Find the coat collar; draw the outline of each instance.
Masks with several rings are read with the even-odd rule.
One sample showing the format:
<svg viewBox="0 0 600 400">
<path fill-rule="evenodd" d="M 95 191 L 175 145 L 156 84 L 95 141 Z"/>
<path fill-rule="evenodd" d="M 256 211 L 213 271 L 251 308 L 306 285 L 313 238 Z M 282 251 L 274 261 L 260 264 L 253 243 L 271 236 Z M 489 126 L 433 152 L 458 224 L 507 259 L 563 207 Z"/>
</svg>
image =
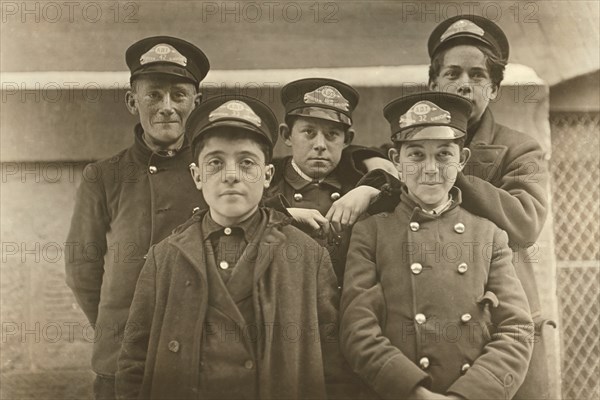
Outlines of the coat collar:
<svg viewBox="0 0 600 400">
<path fill-rule="evenodd" d="M 189 145 L 185 137 L 181 148 L 172 154 L 161 154 L 161 152 L 153 152 L 146 144 L 143 138 L 144 131 L 140 123 L 137 123 L 134 128 L 134 143 L 132 147 L 133 155 L 137 162 L 143 165 L 148 164 L 152 158 L 153 162 L 162 160 L 167 161 L 172 159 L 176 155 L 183 152 L 189 148 Z"/>
<path fill-rule="evenodd" d="M 488 145 L 494 142 L 494 126 L 495 124 L 494 117 L 488 106 L 484 112 L 481 118 L 477 129 L 474 134 L 471 142 L 471 146 L 474 147 L 481 145 Z"/>
<path fill-rule="evenodd" d="M 411 199 L 406 190 L 404 185 L 400 194 L 401 199 L 400 203 L 396 207 L 396 213 L 406 213 L 411 215 L 411 221 L 417 221 L 434 220 L 449 213 L 453 213 L 462 202 L 462 192 L 458 187 L 454 186 L 449 190 L 452 197 L 453 201 L 449 208 L 445 210 L 442 214 L 431 214 L 424 211 L 415 201 Z"/>
<path fill-rule="evenodd" d="M 286 161 L 284 168 L 285 169 L 284 176 L 285 181 L 295 190 L 299 191 L 303 189 L 307 186 L 311 184 L 315 183 L 315 181 L 309 181 L 302 177 L 294 168 L 292 164 L 292 157 L 289 157 Z M 321 183 L 329 185 L 336 189 L 338 191 L 342 189 L 342 185 L 336 176 L 337 166 L 330 174 L 321 181 Z"/>
<path fill-rule="evenodd" d="M 202 219 L 209 210 L 204 210 L 195 214 L 192 218 L 183 228 L 178 230 L 171 236 L 167 239 L 197 271 L 202 279 L 206 282 L 206 270 L 202 228 Z M 285 235 L 279 230 L 280 227 L 291 224 L 292 219 L 284 214 L 268 208 L 261 208 L 260 212 L 265 213 L 267 220 L 264 230 L 255 232 L 260 236 L 258 243 L 259 248 L 255 267 L 254 282 L 258 280 L 270 265 L 270 258 L 265 255 L 274 254 L 270 247 L 284 242 L 286 239 Z"/>
</svg>

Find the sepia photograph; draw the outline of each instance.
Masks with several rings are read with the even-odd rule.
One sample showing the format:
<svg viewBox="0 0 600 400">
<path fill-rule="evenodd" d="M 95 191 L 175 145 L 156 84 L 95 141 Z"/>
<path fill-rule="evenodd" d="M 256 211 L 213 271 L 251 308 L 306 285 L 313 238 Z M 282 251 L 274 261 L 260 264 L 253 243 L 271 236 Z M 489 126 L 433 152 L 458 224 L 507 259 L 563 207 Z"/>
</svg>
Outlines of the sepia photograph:
<svg viewBox="0 0 600 400">
<path fill-rule="evenodd" d="M 0 0 L 0 400 L 231 399 L 590 400 L 600 399 L 600 4 L 597 0 L 395 1 L 340 0 L 212 1 L 180 0 Z"/>
</svg>

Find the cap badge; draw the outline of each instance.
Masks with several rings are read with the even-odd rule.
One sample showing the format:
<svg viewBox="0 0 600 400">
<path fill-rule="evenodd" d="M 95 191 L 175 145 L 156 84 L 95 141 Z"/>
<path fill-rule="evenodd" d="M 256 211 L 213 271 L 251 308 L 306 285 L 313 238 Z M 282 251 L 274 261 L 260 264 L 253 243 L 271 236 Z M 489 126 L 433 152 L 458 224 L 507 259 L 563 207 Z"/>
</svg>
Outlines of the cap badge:
<svg viewBox="0 0 600 400">
<path fill-rule="evenodd" d="M 158 62 L 170 62 L 185 67 L 187 64 L 187 58 L 180 53 L 172 46 L 168 44 L 163 43 L 156 45 L 149 50 L 140 57 L 140 64 L 143 65 Z"/>
<path fill-rule="evenodd" d="M 400 128 L 406 128 L 414 125 L 431 123 L 429 124 L 439 123 L 448 124 L 451 120 L 451 114 L 447 111 L 428 101 L 420 101 L 412 106 L 406 113 L 400 116 L 399 122 Z"/>
<path fill-rule="evenodd" d="M 261 118 L 244 102 L 236 100 L 231 100 L 221 105 L 210 113 L 208 118 L 211 122 L 223 119 L 229 119 L 234 118 L 243 120 L 257 127 L 261 127 Z"/>
<path fill-rule="evenodd" d="M 345 111 L 349 111 L 349 101 L 335 88 L 331 86 L 325 85 L 327 86 L 322 86 L 315 90 L 304 95 L 304 102 L 308 104 L 321 104 L 331 106 Z"/>
<path fill-rule="evenodd" d="M 448 38 L 458 33 L 465 32 L 474 34 L 478 36 L 484 36 L 484 30 L 472 22 L 468 20 L 462 19 L 454 23 L 441 35 L 440 40 L 442 42 Z"/>
</svg>

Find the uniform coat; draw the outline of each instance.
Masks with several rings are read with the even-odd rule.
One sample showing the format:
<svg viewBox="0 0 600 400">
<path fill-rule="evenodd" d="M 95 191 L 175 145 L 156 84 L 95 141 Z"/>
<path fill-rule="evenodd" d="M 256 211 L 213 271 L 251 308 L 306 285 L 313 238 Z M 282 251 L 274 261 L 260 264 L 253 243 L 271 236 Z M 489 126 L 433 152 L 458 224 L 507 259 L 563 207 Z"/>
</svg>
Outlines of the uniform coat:
<svg viewBox="0 0 600 400">
<path fill-rule="evenodd" d="M 471 157 L 455 184 L 463 192 L 463 206 L 466 210 L 490 220 L 507 232 L 510 246 L 514 252 L 513 262 L 519 278 L 526 292 L 535 324 L 537 337 L 533 355 L 527 377 L 515 399 L 545 399 L 549 397 L 546 353 L 542 333 L 543 326 L 549 321 L 543 319 L 533 266 L 538 248 L 535 244 L 543 227 L 548 211 L 548 172 L 543 150 L 534 138 L 522 133 L 511 129 L 495 122 L 492 112 L 488 108 L 484 113 L 470 143 Z M 392 209 L 397 201 L 396 196 L 389 195 L 398 191 L 393 189 L 382 195 L 369 212 Z M 399 182 L 389 175 L 377 171 L 365 177 L 364 181 L 371 186 L 380 185 L 385 181 L 397 188 Z"/>
<path fill-rule="evenodd" d="M 372 157 L 382 157 L 381 153 L 376 150 L 359 146 L 350 146 L 343 150 L 339 165 L 321 182 L 308 182 L 296 172 L 291 164 L 292 156 L 274 160 L 275 172 L 270 188 L 266 195 L 268 199 L 266 204 L 280 210 L 285 207 L 315 209 L 325 216 L 335 201 L 356 187 L 356 185 L 365 173 L 359 166 L 362 160 Z M 296 225 L 328 249 L 335 271 L 341 285 L 350 235 L 349 231 L 342 232 L 339 236 L 333 233 L 327 237 L 323 237 L 321 232 L 302 225 Z M 284 196 L 286 204 L 279 204 L 279 195 Z"/>
<path fill-rule="evenodd" d="M 258 391 L 260 399 L 297 398 L 322 398 L 326 396 L 325 379 L 338 376 L 342 363 L 337 337 L 337 295 L 336 280 L 326 251 L 306 235 L 290 224 L 290 218 L 274 210 L 262 209 L 266 220 L 246 248 L 243 258 L 255 260 L 252 292 L 255 323 L 259 330 L 256 346 L 256 365 L 258 376 Z M 201 220 L 204 213 L 198 213 L 188 223 L 167 239 L 152 248 L 138 282 L 123 343 L 117 378 L 117 395 L 121 398 L 155 398 L 200 399 L 201 353 L 209 296 L 206 254 L 203 246 Z M 231 363 L 228 373 L 244 367 L 246 359 Z M 227 346 L 223 346 L 223 358 L 227 359 Z"/>
<path fill-rule="evenodd" d="M 359 222 L 354 226 L 348 257 L 342 301 L 340 334 L 342 351 L 353 368 L 382 398 L 391 399 L 405 398 L 418 385 L 423 385 L 438 393 L 456 394 L 466 399 L 510 399 L 524 379 L 533 346 L 533 326 L 526 297 L 511 262 L 512 252 L 508 246 L 506 234 L 489 221 L 473 215 L 460 207 L 460 192 L 455 189 L 455 203 L 441 215 L 429 215 L 405 196 L 392 213 L 380 213 Z"/>
<path fill-rule="evenodd" d="M 167 237 L 175 227 L 189 219 L 195 206 L 206 207 L 201 195 L 196 189 L 188 169 L 193 156 L 187 143 L 173 156 L 154 154 L 143 142 L 141 125 L 137 124 L 135 131 L 135 142 L 131 147 L 108 159 L 90 164 L 84 169 L 82 181 L 77 193 L 76 202 L 67 241 L 69 245 L 65 254 L 67 283 L 90 323 L 95 326 L 95 338 L 92 359 L 92 370 L 101 375 L 114 376 L 117 369 L 117 358 L 128 313 L 139 273 L 144 263 L 146 254 L 151 245 Z"/>
</svg>

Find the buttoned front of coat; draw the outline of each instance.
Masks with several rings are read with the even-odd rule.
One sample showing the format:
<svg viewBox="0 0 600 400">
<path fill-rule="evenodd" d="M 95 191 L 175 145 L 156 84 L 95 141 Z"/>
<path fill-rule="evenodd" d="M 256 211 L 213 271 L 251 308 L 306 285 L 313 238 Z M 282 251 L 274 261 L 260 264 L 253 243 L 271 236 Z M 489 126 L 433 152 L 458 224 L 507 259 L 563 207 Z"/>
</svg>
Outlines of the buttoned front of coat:
<svg viewBox="0 0 600 400">
<path fill-rule="evenodd" d="M 337 297 L 336 280 L 326 251 L 307 236 L 289 224 L 290 220 L 282 214 L 265 208 L 266 226 L 257 232 L 257 242 L 248 244 L 243 257 L 255 261 L 252 283 L 252 302 L 259 334 L 256 340 L 256 365 L 251 365 L 248 359 L 238 359 L 230 368 L 258 368 L 258 396 L 263 399 L 292 398 L 325 398 L 325 376 L 332 377 L 341 372 L 341 362 L 337 339 Z M 201 227 L 202 212 L 166 240 L 152 248 L 137 285 L 119 361 L 119 371 L 117 375 L 117 393 L 120 398 L 168 398 L 191 399 L 201 398 L 200 376 L 202 339 L 207 333 L 205 324 L 209 299 L 209 289 Z M 170 350 L 170 343 L 177 343 L 177 351 Z"/>
</svg>

